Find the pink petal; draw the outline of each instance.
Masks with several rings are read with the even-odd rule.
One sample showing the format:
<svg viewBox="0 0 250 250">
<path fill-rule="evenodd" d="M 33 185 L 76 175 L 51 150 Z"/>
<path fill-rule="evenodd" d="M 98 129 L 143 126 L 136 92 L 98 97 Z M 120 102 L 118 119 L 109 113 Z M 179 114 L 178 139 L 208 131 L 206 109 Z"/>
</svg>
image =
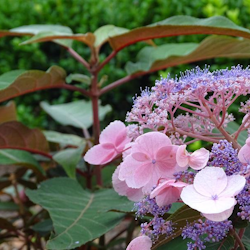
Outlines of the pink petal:
<svg viewBox="0 0 250 250">
<path fill-rule="evenodd" d="M 124 128 L 123 130 L 118 133 L 114 143 L 116 148 L 119 152 L 122 152 L 124 149 L 125 145 L 131 141 L 132 140 L 128 137 L 127 132 L 127 128 Z"/>
<path fill-rule="evenodd" d="M 167 176 L 164 176 L 162 172 L 158 171 L 156 167 L 155 169 L 153 169 L 150 180 L 149 179 L 148 183 L 143 186 L 142 191 L 145 195 L 149 195 L 152 190 L 153 187 L 156 186 L 161 178 L 165 178 Z"/>
<path fill-rule="evenodd" d="M 162 206 L 172 204 L 172 203 L 177 201 L 180 197 L 180 194 L 183 188 L 183 187 L 187 186 L 187 184 L 182 182 L 175 182 L 175 180 L 168 180 L 160 184 L 151 192 L 150 197 L 151 198 L 157 197 L 156 198 L 156 204 L 157 202 L 158 206 Z"/>
<path fill-rule="evenodd" d="M 150 158 L 145 154 L 140 152 L 135 152 L 137 153 L 132 153 L 132 157 L 137 161 L 142 162 L 150 162 Z"/>
<path fill-rule="evenodd" d="M 217 200 L 213 200 L 212 197 L 207 197 L 200 194 L 194 189 L 193 185 L 189 185 L 189 186 L 183 188 L 183 189 L 180 196 L 184 203 L 196 210 L 206 214 L 207 213 L 212 213 L 214 214 L 223 212 L 233 207 L 234 207 L 237 202 L 234 198 L 223 198 L 225 197 L 220 198 L 220 196 Z"/>
<path fill-rule="evenodd" d="M 140 201 L 143 197 L 143 194 L 141 189 L 137 189 L 129 188 L 126 183 L 125 181 L 121 181 L 118 177 L 120 169 L 120 166 L 118 166 L 114 173 L 112 177 L 112 182 L 114 190 L 120 195 L 125 196 L 126 196 L 132 201 L 136 202 Z"/>
<path fill-rule="evenodd" d="M 133 159 L 131 155 L 128 155 L 120 165 L 120 168 L 118 178 L 122 181 L 126 181 L 126 182 L 129 187 L 133 187 L 135 186 L 134 181 L 134 172 L 136 168 L 136 167 L 141 165 L 142 164 L 138 162 Z"/>
<path fill-rule="evenodd" d="M 132 151 L 132 147 L 134 144 L 134 142 L 130 142 L 126 144 L 124 148 L 122 156 L 124 161 L 125 157 L 126 159 L 126 156 L 130 155 Z"/>
<path fill-rule="evenodd" d="M 138 202 L 142 199 L 144 195 L 142 191 L 142 189 L 140 189 L 128 188 L 126 195 L 127 196 L 129 200 L 136 202 Z"/>
<path fill-rule="evenodd" d="M 123 149 L 126 143 L 127 143 L 131 140 L 127 137 L 127 131 L 126 127 L 124 123 L 120 121 L 115 121 L 113 122 L 112 122 L 101 132 L 100 137 L 100 144 L 107 143 L 111 143 L 121 152 Z"/>
<path fill-rule="evenodd" d="M 117 154 L 116 150 L 112 146 L 111 144 L 99 144 L 95 146 L 88 150 L 89 151 L 85 154 L 84 159 L 87 162 L 94 165 L 102 165 L 107 163 L 111 161 L 115 158 Z"/>
<path fill-rule="evenodd" d="M 131 241 L 129 245 L 127 246 L 126 250 L 150 250 L 152 246 L 152 242 L 150 238 L 147 236 L 140 236 Z"/>
<path fill-rule="evenodd" d="M 147 180 L 149 180 L 150 176 L 148 168 L 148 164 L 145 165 L 145 163 L 139 162 L 135 160 L 132 156 L 133 155 L 128 155 L 120 165 L 119 178 L 120 180 L 125 181 L 128 186 L 129 187 L 134 188 L 138 188 L 143 187 L 141 186 L 145 184 L 141 184 L 146 182 L 142 179 L 145 178 L 140 176 L 143 175 L 144 177 L 144 173 L 147 177 Z M 150 162 L 149 168 L 152 164 Z M 137 169 L 139 171 L 136 173 Z M 151 174 L 151 169 L 150 172 Z M 142 174 L 141 172 L 142 170 Z"/>
<path fill-rule="evenodd" d="M 203 169 L 198 173 L 197 173 L 194 179 L 194 187 L 196 191 L 202 195 L 209 197 L 220 194 L 226 187 L 227 185 L 227 177 L 225 173 L 222 168 L 216 167 L 207 167 Z"/>
<path fill-rule="evenodd" d="M 229 209 L 224 211 L 224 212 L 219 213 L 215 214 L 204 214 L 203 212 L 203 216 L 208 219 L 212 221 L 223 221 L 229 218 L 233 212 L 234 208 L 235 207 L 233 207 Z"/>
<path fill-rule="evenodd" d="M 114 190 L 120 195 L 126 195 L 128 187 L 125 181 L 121 181 L 118 177 L 119 176 L 120 166 L 118 166 L 112 176 L 112 182 Z"/>
<path fill-rule="evenodd" d="M 135 185 L 134 188 L 140 188 L 144 186 L 150 181 L 153 170 L 152 163 L 145 163 L 147 164 L 143 164 L 136 168 L 134 175 L 134 181 Z"/>
<path fill-rule="evenodd" d="M 239 150 L 238 155 L 239 160 L 243 163 L 248 163 L 249 165 L 250 161 L 250 146 L 247 144 L 246 144 Z M 247 141 L 249 139 L 248 137 Z"/>
<path fill-rule="evenodd" d="M 189 166 L 194 169 L 197 170 L 199 170 L 205 167 L 206 166 L 209 159 L 209 151 L 204 148 L 200 148 L 202 149 L 197 150 L 190 155 L 189 162 Z"/>
<path fill-rule="evenodd" d="M 165 193 L 159 194 L 161 195 L 156 196 L 156 202 L 159 207 L 166 206 L 171 204 L 177 201 L 180 197 L 180 190 L 176 189 L 167 188 Z"/>
<path fill-rule="evenodd" d="M 157 151 L 156 158 L 156 164 L 158 168 L 159 166 L 160 171 L 164 172 L 169 170 L 171 169 L 173 170 L 177 164 L 176 159 L 176 153 L 178 146 L 174 146 L 175 145 L 171 146 L 166 146 L 161 148 Z"/>
<path fill-rule="evenodd" d="M 171 145 L 171 141 L 170 140 L 165 134 L 158 132 L 150 132 L 140 136 L 135 140 L 135 144 L 133 147 L 134 152 L 142 152 L 149 156 L 150 156 L 151 159 L 154 159 L 158 150 L 163 147 L 166 146 Z"/>
<path fill-rule="evenodd" d="M 245 185 L 246 181 L 246 180 L 243 176 L 237 175 L 227 176 L 227 185 L 223 192 L 219 194 L 219 197 L 233 197 L 235 196 L 242 191 Z"/>
<path fill-rule="evenodd" d="M 176 154 L 176 158 L 177 164 L 181 167 L 186 167 L 188 164 L 189 159 L 189 155 L 186 149 L 186 145 L 183 145 L 179 146 Z"/>
<path fill-rule="evenodd" d="M 246 141 L 246 143 L 249 147 L 250 145 L 250 137 L 248 137 Z"/>
</svg>

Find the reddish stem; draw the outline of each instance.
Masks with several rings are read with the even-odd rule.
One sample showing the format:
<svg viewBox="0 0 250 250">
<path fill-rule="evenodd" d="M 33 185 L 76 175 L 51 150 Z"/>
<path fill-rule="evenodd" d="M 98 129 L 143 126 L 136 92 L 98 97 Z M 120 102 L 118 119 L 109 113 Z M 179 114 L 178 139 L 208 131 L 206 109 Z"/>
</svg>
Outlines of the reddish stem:
<svg viewBox="0 0 250 250">
<path fill-rule="evenodd" d="M 114 58 L 117 53 L 117 51 L 112 51 L 112 53 L 107 57 L 106 58 L 100 65 L 99 63 L 99 65 L 95 71 L 97 74 L 109 61 L 113 58 L 113 56 Z"/>
<path fill-rule="evenodd" d="M 98 104 L 99 98 L 99 92 L 97 75 L 96 71 L 93 75 L 92 83 L 90 92 L 91 92 L 92 109 L 93 113 L 93 121 L 94 139 L 94 143 L 97 144 L 99 143 L 100 128 L 99 113 L 99 108 Z M 97 182 L 98 185 L 101 186 L 103 185 L 102 179 L 102 175 L 101 171 L 102 167 L 100 166 L 96 166 L 95 169 L 96 178 Z"/>
<path fill-rule="evenodd" d="M 89 63 L 83 58 L 73 49 L 69 47 L 65 47 L 70 54 L 79 62 L 89 71 L 90 67 Z"/>
<path fill-rule="evenodd" d="M 101 89 L 100 94 L 101 95 L 121 85 L 139 76 L 140 75 L 129 75 L 114 82 Z M 147 73 L 149 73 L 148 71 Z"/>
<path fill-rule="evenodd" d="M 235 231 L 234 229 L 230 229 L 230 231 L 231 235 L 235 238 L 236 242 L 234 243 L 236 243 L 234 249 L 236 250 L 238 246 L 237 246 L 238 244 L 241 250 L 245 250 L 245 248 L 239 236 Z"/>
</svg>

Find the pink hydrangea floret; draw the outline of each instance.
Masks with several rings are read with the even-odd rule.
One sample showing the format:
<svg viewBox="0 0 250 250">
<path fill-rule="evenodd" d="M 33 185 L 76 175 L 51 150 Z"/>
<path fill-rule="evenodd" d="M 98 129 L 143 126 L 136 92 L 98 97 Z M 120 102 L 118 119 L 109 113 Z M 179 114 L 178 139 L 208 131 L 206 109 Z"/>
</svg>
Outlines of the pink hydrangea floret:
<svg viewBox="0 0 250 250">
<path fill-rule="evenodd" d="M 179 181 L 175 181 L 174 179 L 169 179 L 171 180 L 166 180 L 162 182 L 151 192 L 150 197 L 151 198 L 155 198 L 156 200 L 157 205 L 160 207 L 169 205 L 175 202 L 180 198 L 180 194 L 183 188 L 189 184 Z"/>
<path fill-rule="evenodd" d="M 180 145 L 177 151 L 176 158 L 177 162 L 180 167 L 184 167 L 189 166 L 194 169 L 197 170 L 199 170 L 205 167 L 206 166 L 209 159 L 209 151 L 204 148 L 199 149 L 194 152 L 190 154 L 186 149 L 186 145 Z"/>
<path fill-rule="evenodd" d="M 238 157 L 241 162 L 244 163 L 250 164 L 250 137 L 246 140 L 246 144 L 239 150 Z"/>
<path fill-rule="evenodd" d="M 129 245 L 127 246 L 126 250 L 150 250 L 152 246 L 152 242 L 150 238 L 147 236 L 140 236 L 131 241 Z"/>
<path fill-rule="evenodd" d="M 129 188 L 125 181 L 121 181 L 118 177 L 120 169 L 120 166 L 118 166 L 112 176 L 112 182 L 114 190 L 120 195 L 123 196 L 127 196 L 128 199 L 132 201 L 136 202 L 140 201 L 143 197 L 144 196 L 142 192 L 141 188 Z"/>
<path fill-rule="evenodd" d="M 171 141 L 165 134 L 158 132 L 149 132 L 138 137 L 133 144 L 131 148 L 130 154 L 124 159 L 120 166 L 119 179 L 127 183 L 128 187 L 135 188 L 142 188 L 143 194 L 149 194 L 154 186 L 157 185 L 159 179 L 164 178 L 173 178 L 173 173 L 180 171 L 180 167 L 178 165 L 176 161 L 176 153 L 178 146 L 172 145 Z"/>
<path fill-rule="evenodd" d="M 84 160 L 89 163 L 95 165 L 102 165 L 107 163 L 111 161 L 118 155 L 122 153 L 125 147 L 125 145 L 131 141 L 127 134 L 127 129 L 124 123 L 120 121 L 116 121 L 112 122 L 104 129 L 100 135 L 100 144 L 97 145 L 93 147 L 88 151 L 84 157 Z"/>
</svg>

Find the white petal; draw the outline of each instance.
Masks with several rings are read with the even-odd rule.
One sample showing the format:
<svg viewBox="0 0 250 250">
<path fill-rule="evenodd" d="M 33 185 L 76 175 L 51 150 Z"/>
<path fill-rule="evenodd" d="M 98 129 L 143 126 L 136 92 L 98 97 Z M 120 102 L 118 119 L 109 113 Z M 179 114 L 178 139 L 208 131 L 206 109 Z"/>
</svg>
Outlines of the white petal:
<svg viewBox="0 0 250 250">
<path fill-rule="evenodd" d="M 208 219 L 212 221 L 218 221 L 216 222 L 223 221 L 229 218 L 233 212 L 234 207 L 233 207 L 229 209 L 224 211 L 224 212 L 219 213 L 215 214 L 204 214 L 203 212 L 203 216 Z"/>
<path fill-rule="evenodd" d="M 217 200 L 213 200 L 213 199 L 202 195 L 196 192 L 196 191 L 193 187 L 193 185 L 189 185 L 191 186 L 184 187 L 181 194 L 181 198 L 185 204 L 186 204 L 192 208 L 203 213 L 220 213 L 231 208 L 236 204 L 236 200 L 233 198 L 218 198 Z"/>
<path fill-rule="evenodd" d="M 246 181 L 246 180 L 243 176 L 237 175 L 232 175 L 227 177 L 228 180 L 227 185 L 223 192 L 219 194 L 219 197 L 233 197 L 237 195 L 237 194 L 241 192 L 245 185 Z"/>
<path fill-rule="evenodd" d="M 218 167 L 207 167 L 203 169 L 198 173 L 197 173 L 194 179 L 194 187 L 197 192 L 208 197 L 212 197 L 213 195 L 217 195 L 219 194 L 226 188 L 227 184 L 227 177 L 223 169 L 222 169 Z"/>
</svg>

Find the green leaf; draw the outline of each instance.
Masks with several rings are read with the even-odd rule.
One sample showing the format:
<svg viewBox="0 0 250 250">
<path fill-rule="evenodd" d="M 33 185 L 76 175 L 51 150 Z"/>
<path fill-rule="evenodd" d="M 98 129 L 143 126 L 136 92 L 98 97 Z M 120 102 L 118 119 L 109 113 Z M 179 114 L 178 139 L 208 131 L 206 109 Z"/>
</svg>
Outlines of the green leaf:
<svg viewBox="0 0 250 250">
<path fill-rule="evenodd" d="M 202 60 L 213 58 L 223 57 L 238 58 L 250 58 L 250 41 L 246 39 L 240 40 L 235 38 L 219 36 L 210 36 L 202 41 L 200 44 L 191 43 L 167 44 L 156 47 L 146 47 L 141 50 L 138 54 L 136 63 L 128 62 L 125 67 L 126 70 L 129 75 L 132 75 L 139 72 L 154 71 L 181 64 L 186 63 Z"/>
<path fill-rule="evenodd" d="M 22 34 L 29 34 L 37 36 L 50 36 L 55 35 L 53 36 L 60 35 L 69 35 L 73 34 L 72 30 L 68 27 L 59 25 L 26 25 L 28 26 L 23 26 L 15 28 L 10 30 L 10 32 L 16 32 Z M 71 47 L 72 43 L 72 41 L 70 40 L 55 40 L 53 41 L 59 44 L 67 47 Z"/>
<path fill-rule="evenodd" d="M 67 76 L 66 80 L 68 83 L 72 83 L 70 82 L 75 81 L 87 84 L 88 85 L 92 84 L 91 83 L 91 78 L 88 76 L 83 74 L 75 73 L 76 74 L 71 74 Z"/>
<path fill-rule="evenodd" d="M 39 233 L 41 236 L 45 236 L 50 233 L 53 229 L 53 224 L 51 219 L 46 219 L 38 223 L 31 227 L 34 231 Z"/>
<path fill-rule="evenodd" d="M 224 250 L 232 249 L 234 246 L 234 239 L 230 236 L 228 236 L 222 244 L 222 241 L 213 243 L 208 243 L 204 244 L 206 245 L 206 250 L 213 250 L 217 249 Z"/>
<path fill-rule="evenodd" d="M 81 146 L 75 149 L 67 149 L 59 152 L 53 156 L 53 159 L 62 166 L 67 174 L 70 178 L 75 178 L 76 173 L 76 169 L 77 165 L 82 157 L 82 154 L 85 147 L 85 145 L 81 145 Z"/>
<path fill-rule="evenodd" d="M 248 250 L 250 250 L 250 223 L 247 228 L 245 230 L 244 234 L 242 238 L 242 241 L 245 246 Z"/>
<path fill-rule="evenodd" d="M 57 88 L 62 86 L 65 84 L 66 72 L 61 68 L 57 66 L 51 66 L 46 72 L 38 70 L 31 70 L 23 72 L 24 71 L 12 71 L 4 74 L 0 76 L 0 102 L 16 97 L 21 95 L 39 90 L 51 88 Z"/>
<path fill-rule="evenodd" d="M 190 239 L 183 239 L 182 237 L 178 237 L 163 245 L 157 248 L 157 250 L 187 250 L 187 243 L 191 241 Z"/>
<path fill-rule="evenodd" d="M 53 233 L 47 245 L 47 249 L 73 249 L 104 234 L 118 224 L 124 216 L 123 213 L 107 212 L 112 209 L 128 209 L 124 202 L 124 197 L 119 196 L 114 190 L 101 190 L 94 193 L 82 189 L 78 182 L 72 179 L 66 178 L 55 178 L 50 180 L 43 182 L 38 190 L 27 190 L 26 193 L 29 198 L 34 202 L 40 205 L 49 212 L 51 219 L 52 219 L 55 233 Z"/>
<path fill-rule="evenodd" d="M 118 51 L 125 47 L 137 42 L 157 38 L 174 36 L 196 34 L 214 34 L 223 35 L 238 36 L 246 38 L 250 38 L 250 30 L 242 27 L 238 26 L 228 19 L 224 17 L 220 16 L 216 16 L 204 19 L 197 18 L 188 16 L 174 16 L 159 22 L 144 27 L 140 27 L 129 31 L 123 34 L 115 36 L 109 38 L 110 46 L 116 51 Z"/>
<path fill-rule="evenodd" d="M 232 134 L 236 132 L 239 128 L 239 125 L 235 122 L 233 121 L 229 123 L 226 129 L 230 134 Z M 239 134 L 239 135 L 237 140 L 240 145 L 242 146 L 244 145 L 247 138 L 248 138 L 248 134 L 246 130 L 245 130 L 243 131 Z"/>
<path fill-rule="evenodd" d="M 49 105 L 49 104 L 45 102 L 41 102 L 41 107 L 51 116 L 58 122 L 63 125 L 70 125 L 79 128 L 83 129 L 88 128 L 93 124 L 92 111 L 92 107 L 91 102 L 84 101 L 80 100 L 82 101 L 77 101 L 70 103 L 55 105 Z M 110 105 L 106 105 L 104 106 L 99 106 L 99 120 L 103 120 L 106 114 L 107 113 L 111 111 L 111 107 Z"/>
<path fill-rule="evenodd" d="M 1 210 L 6 211 L 15 211 L 19 210 L 19 207 L 16 203 L 12 202 L 1 202 L 0 200 L 0 212 Z"/>
<path fill-rule="evenodd" d="M 184 204 L 179 202 L 176 202 L 172 204 L 171 208 L 168 212 L 168 214 L 173 214 L 179 209 L 184 206 Z"/>
<path fill-rule="evenodd" d="M 94 34 L 96 38 L 94 45 L 96 47 L 101 47 L 104 43 L 108 41 L 109 37 L 111 37 L 125 33 L 129 31 L 128 29 L 114 26 L 115 25 L 106 25 L 97 29 L 94 33 Z"/>
<path fill-rule="evenodd" d="M 45 174 L 44 170 L 42 168 L 39 164 L 30 153 L 22 150 L 6 149 L 0 149 L 0 164 L 3 165 L 16 165 L 28 167 L 39 171 L 43 174 Z"/>
<path fill-rule="evenodd" d="M 71 134 L 67 134 L 61 133 L 54 131 L 42 131 L 46 138 L 46 140 L 50 142 L 62 144 L 63 146 L 68 145 L 77 146 L 84 145 L 85 147 L 86 143 L 86 142 L 84 138 L 82 138 L 79 136 Z"/>
</svg>

